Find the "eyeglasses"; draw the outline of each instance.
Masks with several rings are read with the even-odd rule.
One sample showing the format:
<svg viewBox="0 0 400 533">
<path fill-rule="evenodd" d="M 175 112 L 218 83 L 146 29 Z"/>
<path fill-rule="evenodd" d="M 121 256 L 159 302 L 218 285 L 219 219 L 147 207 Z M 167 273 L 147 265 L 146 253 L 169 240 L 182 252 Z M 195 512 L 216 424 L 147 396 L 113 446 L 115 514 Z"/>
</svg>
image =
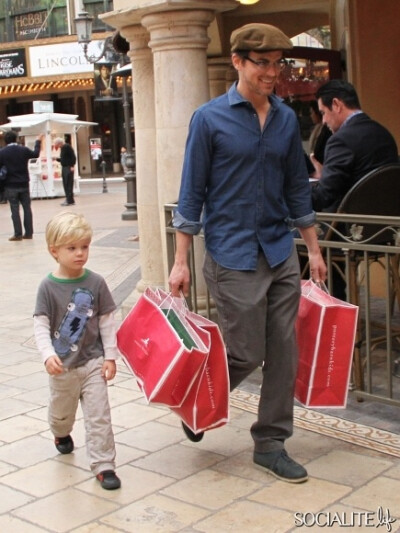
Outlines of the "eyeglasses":
<svg viewBox="0 0 400 533">
<path fill-rule="evenodd" d="M 272 62 L 268 60 L 254 60 L 248 56 L 244 56 L 244 59 L 249 61 L 255 65 L 260 69 L 265 71 L 270 69 L 271 68 L 272 68 L 276 71 L 281 71 L 286 65 L 287 64 L 285 59 L 281 59 L 277 61 L 273 62 Z"/>
</svg>

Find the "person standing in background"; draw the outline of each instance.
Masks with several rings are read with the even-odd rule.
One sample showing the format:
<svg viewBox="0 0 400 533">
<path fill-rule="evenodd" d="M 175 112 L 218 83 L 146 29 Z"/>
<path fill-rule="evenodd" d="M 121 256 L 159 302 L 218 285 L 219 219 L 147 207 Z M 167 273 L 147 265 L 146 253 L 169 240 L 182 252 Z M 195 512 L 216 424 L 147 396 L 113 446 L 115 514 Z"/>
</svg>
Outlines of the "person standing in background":
<svg viewBox="0 0 400 533">
<path fill-rule="evenodd" d="M 125 147 L 121 147 L 120 154 L 120 159 L 121 165 L 123 169 L 124 174 L 126 174 L 128 169 L 127 168 L 127 162 L 126 164 L 127 156 L 127 151 Z"/>
<path fill-rule="evenodd" d="M 54 149 L 57 150 L 60 148 L 60 157 L 56 160 L 60 162 L 62 169 L 62 174 L 63 186 L 66 198 L 66 200 L 60 205 L 65 206 L 75 205 L 73 192 L 74 182 L 74 167 L 76 163 L 76 155 L 71 145 L 67 143 L 61 138 L 59 137 L 54 140 Z"/>
<path fill-rule="evenodd" d="M 9 239 L 9 241 L 20 241 L 23 239 L 32 239 L 33 235 L 33 219 L 31 207 L 31 201 L 29 185 L 30 178 L 28 168 L 28 160 L 39 157 L 43 135 L 39 136 L 35 143 L 33 150 L 17 143 L 17 133 L 13 131 L 7 131 L 4 136 L 6 146 L 0 150 L 0 167 L 4 165 L 7 170 L 7 176 L 4 183 L 4 187 L 5 195 L 9 202 L 11 211 L 11 216 L 14 228 L 14 233 Z M 23 234 L 20 213 L 20 205 L 22 206 L 24 215 L 24 232 Z"/>
</svg>

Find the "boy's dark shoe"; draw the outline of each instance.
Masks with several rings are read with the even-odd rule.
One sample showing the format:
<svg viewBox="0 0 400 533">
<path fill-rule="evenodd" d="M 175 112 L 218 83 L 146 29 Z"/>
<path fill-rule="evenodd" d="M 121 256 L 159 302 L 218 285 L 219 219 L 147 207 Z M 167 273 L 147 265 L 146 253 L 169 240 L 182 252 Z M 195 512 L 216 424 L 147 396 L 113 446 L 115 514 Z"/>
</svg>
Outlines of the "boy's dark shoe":
<svg viewBox="0 0 400 533">
<path fill-rule="evenodd" d="M 12 235 L 14 236 L 11 236 L 8 240 L 13 242 L 14 241 L 22 241 L 23 238 L 21 234 L 21 236 Z"/>
<path fill-rule="evenodd" d="M 56 437 L 55 440 L 55 445 L 58 451 L 62 454 L 70 454 L 74 449 L 74 444 L 72 439 L 70 435 L 69 435 L 65 437 Z"/>
<path fill-rule="evenodd" d="M 305 468 L 290 458 L 285 450 L 280 450 L 264 453 L 254 452 L 253 459 L 254 463 L 262 467 L 278 479 L 292 483 L 301 483 L 307 481 L 308 475 Z"/>
<path fill-rule="evenodd" d="M 99 473 L 96 477 L 100 483 L 103 489 L 109 490 L 113 490 L 117 489 L 121 487 L 121 482 L 119 478 L 117 476 L 114 471 L 110 470 L 106 470 L 104 471 Z"/>
<path fill-rule="evenodd" d="M 195 442 L 199 442 L 203 439 L 204 433 L 205 432 L 201 432 L 196 434 L 187 426 L 182 422 L 182 427 L 185 434 L 190 441 Z"/>
</svg>

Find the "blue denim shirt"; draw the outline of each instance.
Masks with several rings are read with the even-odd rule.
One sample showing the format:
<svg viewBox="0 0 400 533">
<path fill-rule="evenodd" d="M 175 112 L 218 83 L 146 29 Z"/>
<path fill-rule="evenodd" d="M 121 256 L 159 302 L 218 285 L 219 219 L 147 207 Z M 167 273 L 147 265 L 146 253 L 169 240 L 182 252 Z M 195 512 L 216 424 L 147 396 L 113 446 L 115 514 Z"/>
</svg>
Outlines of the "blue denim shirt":
<svg viewBox="0 0 400 533">
<path fill-rule="evenodd" d="M 309 182 L 296 114 L 276 96 L 270 96 L 271 106 L 265 126 L 261 132 L 258 116 L 252 105 L 238 93 L 235 83 L 227 93 L 204 104 L 195 112 L 191 120 L 186 147 L 178 206 L 174 216 L 173 226 L 184 233 L 197 234 L 203 226 L 206 248 L 216 262 L 224 267 L 237 270 L 255 270 L 260 246 L 272 268 L 287 260 L 293 249 L 292 227 L 308 227 L 314 223 L 315 215 L 312 208 Z"/>
</svg>

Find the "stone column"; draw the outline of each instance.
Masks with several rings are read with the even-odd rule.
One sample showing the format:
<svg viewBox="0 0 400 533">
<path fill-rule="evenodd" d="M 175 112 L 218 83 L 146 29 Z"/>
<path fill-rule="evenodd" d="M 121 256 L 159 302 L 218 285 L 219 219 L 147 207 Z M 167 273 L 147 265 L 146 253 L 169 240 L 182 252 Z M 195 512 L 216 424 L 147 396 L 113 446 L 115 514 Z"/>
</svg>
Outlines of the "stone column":
<svg viewBox="0 0 400 533">
<path fill-rule="evenodd" d="M 190 116 L 197 107 L 209 99 L 209 93 L 206 50 L 208 44 L 207 27 L 214 17 L 214 12 L 207 10 L 183 10 L 149 14 L 142 17 L 142 23 L 150 33 L 149 45 L 153 51 L 154 61 L 155 104 L 157 133 L 157 141 L 156 145 L 157 159 L 159 220 L 161 228 L 165 227 L 163 207 L 166 203 L 176 202 L 178 197 L 183 157 Z M 165 260 L 167 256 L 165 235 L 162 230 L 164 270 L 166 284 L 169 274 Z"/>
<path fill-rule="evenodd" d="M 114 0 L 114 11 L 100 16 L 101 20 L 120 30 L 122 35 L 130 42 L 133 69 L 134 111 L 135 109 L 138 204 L 142 276 L 136 291 L 140 291 L 147 285 L 160 285 L 160 278 L 166 286 L 168 275 L 164 213 L 164 204 L 177 201 L 181 177 L 182 162 L 190 117 L 196 108 L 209 99 L 209 92 L 207 66 L 208 26 L 215 16 L 216 12 L 236 9 L 238 4 L 235 0 L 130 0 Z M 150 34 L 149 45 L 153 53 L 154 65 L 154 85 L 146 69 L 135 71 L 138 53 L 143 61 L 144 48 L 140 53 L 141 45 L 135 43 L 137 31 L 133 26 L 142 24 Z M 196 259 L 201 263 L 196 250 Z M 151 100 L 156 108 L 151 108 Z"/>
<path fill-rule="evenodd" d="M 140 250 L 141 278 L 129 300 L 132 305 L 147 286 L 163 286 L 164 282 L 163 264 L 160 252 L 161 248 L 161 233 L 157 189 L 156 134 L 156 122 L 155 117 L 153 59 L 151 50 L 148 46 L 149 36 L 147 30 L 140 25 L 124 27 L 122 34 L 130 42 L 130 50 L 128 54 L 132 63 L 132 91 L 134 110 L 136 161 L 136 178 L 138 223 Z"/>
<path fill-rule="evenodd" d="M 226 84 L 227 86 L 226 80 L 227 72 L 231 66 L 231 58 L 210 58 L 208 61 L 208 70 L 209 82 L 210 98 L 216 97 L 225 93 L 227 89 Z"/>
</svg>

